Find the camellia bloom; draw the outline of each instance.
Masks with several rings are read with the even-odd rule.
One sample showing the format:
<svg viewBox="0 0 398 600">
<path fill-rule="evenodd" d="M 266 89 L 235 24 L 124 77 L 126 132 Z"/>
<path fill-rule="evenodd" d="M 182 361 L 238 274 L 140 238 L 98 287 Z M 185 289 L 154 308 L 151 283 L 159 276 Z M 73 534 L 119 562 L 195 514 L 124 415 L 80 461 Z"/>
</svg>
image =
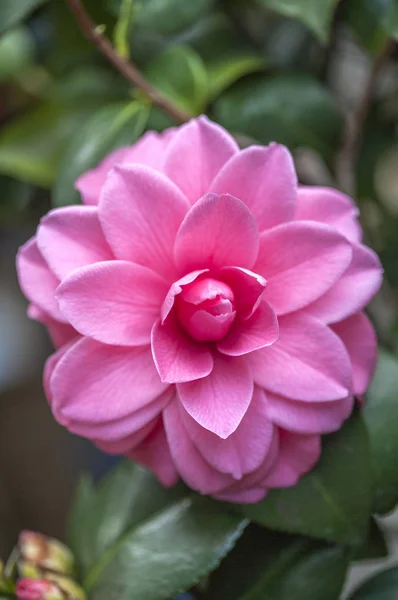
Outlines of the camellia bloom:
<svg viewBox="0 0 398 600">
<path fill-rule="evenodd" d="M 18 258 L 19 283 L 30 301 L 29 314 L 47 325 L 58 350 L 46 363 L 45 387 L 55 418 L 73 432 L 88 438 L 107 452 L 125 455 L 151 468 L 165 486 L 174 484 L 179 477 L 196 490 L 223 500 L 239 502 L 258 502 L 270 488 L 291 486 L 318 461 L 320 450 L 320 435 L 337 430 L 352 411 L 355 396 L 364 394 L 375 366 L 376 342 L 372 326 L 362 310 L 380 287 L 382 272 L 377 256 L 361 243 L 361 231 L 352 199 L 330 188 L 298 186 L 292 156 L 282 145 L 253 146 L 240 151 L 232 137 L 219 126 L 202 117 L 159 135 L 150 131 L 133 147 L 120 149 L 77 181 L 84 205 L 55 209 L 42 219 L 36 236 L 21 248 Z"/>
</svg>

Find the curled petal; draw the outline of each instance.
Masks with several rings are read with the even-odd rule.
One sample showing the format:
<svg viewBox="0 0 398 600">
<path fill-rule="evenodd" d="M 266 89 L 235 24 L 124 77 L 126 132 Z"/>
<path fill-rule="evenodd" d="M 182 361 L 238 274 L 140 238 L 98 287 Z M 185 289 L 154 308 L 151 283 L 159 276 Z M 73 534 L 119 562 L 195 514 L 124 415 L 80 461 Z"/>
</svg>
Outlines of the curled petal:
<svg viewBox="0 0 398 600">
<path fill-rule="evenodd" d="M 224 267 L 219 274 L 220 279 L 229 285 L 234 292 L 235 306 L 241 318 L 245 319 L 250 317 L 258 307 L 264 295 L 267 283 L 264 277 L 246 269 L 237 267 Z"/>
</svg>

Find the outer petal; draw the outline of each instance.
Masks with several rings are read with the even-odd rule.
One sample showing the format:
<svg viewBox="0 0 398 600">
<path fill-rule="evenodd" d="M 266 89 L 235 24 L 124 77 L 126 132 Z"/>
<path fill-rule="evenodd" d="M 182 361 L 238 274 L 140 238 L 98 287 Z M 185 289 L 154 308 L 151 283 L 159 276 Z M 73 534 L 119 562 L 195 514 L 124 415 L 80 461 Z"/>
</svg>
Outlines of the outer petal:
<svg viewBox="0 0 398 600">
<path fill-rule="evenodd" d="M 30 304 L 27 310 L 27 314 L 30 318 L 38 321 L 46 326 L 52 342 L 56 349 L 68 343 L 78 336 L 78 332 L 70 325 L 66 323 L 62 323 L 54 319 L 49 315 L 34 304 Z"/>
<path fill-rule="evenodd" d="M 327 225 L 313 222 L 292 222 L 281 225 L 260 235 L 260 246 L 259 255 L 254 270 L 264 276 L 268 282 L 266 294 L 266 298 L 279 316 L 303 308 L 324 294 L 339 279 L 350 263 L 352 252 L 350 243 L 340 234 Z"/>
<path fill-rule="evenodd" d="M 86 338 L 83 338 L 71 347 L 58 363 L 51 378 L 51 388 L 54 399 L 52 407 L 57 420 L 67 426 L 69 422 L 81 421 L 95 423 L 101 423 L 112 420 L 121 419 L 140 409 L 159 396 L 168 387 L 161 382 L 154 365 L 149 347 L 131 348 L 111 347 Z"/>
<path fill-rule="evenodd" d="M 249 368 L 243 357 L 230 357 L 214 353 L 214 366 L 211 374 L 202 379 L 180 384 L 177 387 L 180 399 L 185 409 L 198 424 L 224 439 L 231 435 L 237 428 L 242 420 L 249 406 L 253 393 L 253 382 Z"/>
<path fill-rule="evenodd" d="M 35 238 L 32 238 L 20 248 L 17 255 L 17 272 L 20 286 L 25 296 L 42 310 L 54 319 L 58 321 L 65 322 L 65 318 L 61 312 L 55 297 L 55 291 L 58 286 L 59 282 L 55 276 L 50 270 L 39 250 Z"/>
<path fill-rule="evenodd" d="M 309 403 L 291 400 L 268 392 L 266 398 L 267 413 L 270 420 L 280 427 L 289 431 L 304 434 L 326 434 L 338 430 L 351 413 L 353 408 L 354 400 L 352 396 L 345 399 L 332 402 L 319 402 Z"/>
<path fill-rule="evenodd" d="M 294 214 L 297 188 L 297 178 L 292 157 L 289 151 L 283 146 L 273 143 L 267 147 L 253 146 L 242 151 L 227 162 L 212 184 L 209 191 L 219 194 L 231 194 L 244 202 L 255 216 L 260 232 L 292 219 Z"/>
<path fill-rule="evenodd" d="M 255 382 L 262 387 L 269 391 L 289 398 L 311 402 L 319 402 L 343 399 L 352 394 L 351 367 L 349 357 L 344 345 L 335 333 L 321 322 L 306 315 L 296 314 L 279 318 L 280 334 L 279 340 L 274 345 L 249 354 L 247 358 L 251 366 Z"/>
<path fill-rule="evenodd" d="M 209 189 L 211 183 L 223 165 L 234 155 L 238 153 L 239 149 L 236 143 L 226 130 L 202 116 L 191 121 L 179 129 L 169 146 L 165 160 L 165 172 L 174 183 L 176 183 L 192 204 L 201 198 Z"/>
<path fill-rule="evenodd" d="M 155 421 L 150 422 L 141 429 L 125 437 L 121 438 L 101 440 L 103 439 L 93 440 L 97 447 L 109 454 L 122 455 L 132 451 L 137 446 L 149 435 L 156 425 L 156 419 Z"/>
<path fill-rule="evenodd" d="M 39 249 L 53 272 L 61 280 L 73 270 L 93 263 L 112 259 L 113 255 L 106 241 L 99 223 L 97 208 L 85 206 L 69 206 L 50 211 L 42 220 L 38 230 L 37 241 Z"/>
<path fill-rule="evenodd" d="M 180 412 L 180 406 L 178 402 L 171 402 L 166 408 L 163 414 L 164 422 L 168 443 L 173 461 L 178 471 L 185 482 L 192 488 L 204 494 L 213 494 L 233 483 L 232 477 L 218 471 L 208 464 L 204 459 L 193 443 L 186 430 L 181 419 Z"/>
<path fill-rule="evenodd" d="M 103 189 L 99 207 L 100 222 L 106 237 L 117 258 L 129 260 L 151 268 L 166 278 L 176 279 L 173 255 L 174 240 L 179 227 L 189 207 L 188 202 L 179 189 L 173 183 L 158 172 L 144 166 L 122 166 L 118 165 L 110 174 Z"/>
<path fill-rule="evenodd" d="M 222 353 L 231 356 L 240 356 L 271 345 L 276 342 L 279 336 L 279 329 L 277 317 L 269 304 L 263 301 L 254 313 L 249 319 L 243 320 L 236 319 L 227 335 L 221 341 L 217 343 L 217 349 Z"/>
<path fill-rule="evenodd" d="M 236 479 L 241 479 L 245 473 L 253 471 L 259 467 L 269 450 L 273 435 L 273 423 L 268 419 L 264 392 L 259 388 L 255 387 L 252 400 L 248 409 L 236 431 L 226 439 L 222 439 L 199 425 L 185 410 L 180 411 L 186 429 L 193 442 L 206 460 L 210 464 L 219 471 L 230 474 Z"/>
<path fill-rule="evenodd" d="M 268 487 L 290 487 L 296 485 L 301 476 L 310 471 L 319 460 L 321 451 L 321 443 L 320 436 L 307 436 L 281 431 L 280 440 L 279 456 L 277 462 L 263 482 Z"/>
<path fill-rule="evenodd" d="M 151 339 L 153 359 L 162 381 L 164 382 L 171 383 L 190 381 L 205 377 L 213 370 L 213 359 L 209 348 L 204 344 L 197 342 L 185 333 L 180 326 L 175 320 L 173 315 L 171 315 L 162 325 L 159 319 L 154 325 Z"/>
<path fill-rule="evenodd" d="M 213 267 L 218 268 L 228 266 L 234 266 L 250 268 L 256 259 L 258 251 L 258 235 L 257 226 L 253 216 L 247 208 L 240 200 L 228 195 L 207 194 L 198 201 L 190 210 L 186 216 L 177 234 L 175 245 L 175 259 L 180 272 L 186 273 L 193 270 Z"/>
<path fill-rule="evenodd" d="M 351 198 L 339 191 L 331 188 L 316 186 L 299 186 L 297 194 L 297 203 L 295 215 L 295 220 L 311 220 L 325 223 L 334 227 L 338 231 L 352 242 L 356 243 L 361 241 L 362 235 L 361 228 L 357 219 L 359 211 Z"/>
<path fill-rule="evenodd" d="M 365 393 L 369 385 L 375 369 L 377 360 L 377 340 L 375 332 L 371 323 L 365 314 L 361 312 L 333 325 L 332 328 L 343 341 L 347 349 L 352 363 L 354 394 L 360 396 Z"/>
<path fill-rule="evenodd" d="M 171 487 L 178 482 L 179 476 L 172 458 L 166 436 L 162 420 L 160 419 L 155 427 L 151 432 L 133 451 L 128 454 L 128 457 L 142 464 L 154 472 L 157 477 L 162 484 L 167 487 Z"/>
<path fill-rule="evenodd" d="M 75 271 L 61 283 L 57 291 L 57 296 L 62 311 L 72 325 L 82 334 L 108 344 L 134 346 L 150 343 L 152 326 L 159 316 L 162 302 L 167 292 L 167 284 L 154 272 L 140 265 L 123 261 L 110 261 L 87 266 Z"/>
<path fill-rule="evenodd" d="M 58 363 L 64 355 L 78 340 L 74 340 L 64 345 L 55 352 L 49 356 L 49 357 L 46 361 L 43 372 L 43 387 L 48 401 L 51 406 L 53 400 L 53 396 L 51 386 L 51 380 L 54 370 Z"/>
<path fill-rule="evenodd" d="M 306 312 L 328 323 L 333 323 L 344 319 L 352 314 L 362 310 L 376 294 L 381 287 L 383 271 L 379 260 L 377 256 L 373 251 L 366 247 L 361 245 L 355 245 L 353 249 L 352 261 L 342 277 L 330 290 L 316 301 L 306 308 Z"/>
<path fill-rule="evenodd" d="M 250 488 L 245 490 L 235 491 L 226 491 L 216 494 L 215 498 L 219 500 L 224 501 L 242 504 L 250 504 L 257 503 L 265 497 L 267 490 L 264 488 L 258 487 L 260 488 Z"/>
</svg>

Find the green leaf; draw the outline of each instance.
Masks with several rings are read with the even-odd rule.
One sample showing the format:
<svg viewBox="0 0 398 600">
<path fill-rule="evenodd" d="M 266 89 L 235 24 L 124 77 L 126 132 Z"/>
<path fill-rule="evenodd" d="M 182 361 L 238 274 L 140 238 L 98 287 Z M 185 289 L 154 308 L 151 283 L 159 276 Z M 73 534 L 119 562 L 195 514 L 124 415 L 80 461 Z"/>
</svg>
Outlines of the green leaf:
<svg viewBox="0 0 398 600">
<path fill-rule="evenodd" d="M 339 0 L 257 0 L 269 8 L 287 17 L 298 19 L 303 23 L 324 43 L 328 41 L 330 32 L 330 28 L 334 12 Z"/>
<path fill-rule="evenodd" d="M 137 4 L 137 10 L 136 21 L 137 27 L 145 28 L 164 35 L 174 34 L 183 30 L 195 24 L 200 17 L 209 12 L 215 0 L 196 0 L 192 2 L 185 0 L 146 0 Z"/>
<path fill-rule="evenodd" d="M 129 41 L 128 41 L 130 30 L 134 22 L 135 8 L 135 0 L 122 0 L 117 22 L 114 31 L 114 45 L 119 55 L 125 58 L 129 58 Z"/>
<path fill-rule="evenodd" d="M 193 114 L 199 114 L 204 111 L 207 100 L 207 74 L 206 69 L 199 55 L 193 50 L 186 46 L 173 46 L 160 55 L 150 64 L 146 70 L 146 76 L 153 86 L 162 92 L 167 98 L 181 109 Z"/>
<path fill-rule="evenodd" d="M 231 131 L 244 134 L 264 144 L 274 141 L 285 144 L 291 149 L 301 146 L 308 146 L 320 153 L 325 159 L 331 161 L 340 143 L 343 122 L 341 114 L 330 93 L 315 79 L 308 75 L 294 74 L 296 75 L 253 76 L 242 80 L 222 95 L 214 104 L 214 113 L 217 121 Z"/>
<path fill-rule="evenodd" d="M 57 105 L 50 102 L 44 102 L 3 127 L 0 134 L 0 173 L 12 176 L 27 182 L 47 187 L 51 186 L 55 178 L 65 146 L 74 132 L 80 127 L 87 117 L 88 109 L 78 106 L 69 107 Z"/>
<path fill-rule="evenodd" d="M 287 489 L 271 491 L 262 503 L 254 505 L 242 507 L 243 514 L 258 523 L 273 529 L 344 543 L 360 545 L 366 535 L 372 500 L 372 485 L 369 449 L 366 429 L 359 414 L 355 413 L 351 419 L 345 423 L 339 432 L 325 437 L 321 458 L 314 470 L 302 478 L 296 486 Z"/>
<path fill-rule="evenodd" d="M 375 55 L 379 53 L 390 36 L 397 40 L 398 38 L 398 4 L 397 0 L 348 0 L 346 11 L 346 20 L 360 42 L 368 51 Z"/>
<path fill-rule="evenodd" d="M 137 101 L 127 104 L 114 104 L 103 107 L 91 116 L 71 140 L 63 156 L 53 192 L 53 204 L 58 206 L 79 203 L 79 194 L 74 188 L 74 183 L 81 174 L 94 167 L 109 153 L 119 147 L 133 143 L 143 133 L 148 119 L 149 107 Z"/>
<path fill-rule="evenodd" d="M 313 599 L 337 600 L 343 585 L 348 564 L 348 553 L 343 547 L 331 546 L 299 537 L 273 533 L 257 527 L 249 526 L 236 545 L 217 570 L 210 576 L 210 584 L 205 596 L 205 600 L 217 600 L 224 598 L 231 600 L 307 600 Z"/>
<path fill-rule="evenodd" d="M 374 518 L 371 518 L 370 525 L 367 537 L 363 544 L 356 549 L 352 558 L 356 561 L 383 558 L 388 557 L 388 549 L 384 535 L 382 531 Z"/>
<path fill-rule="evenodd" d="M 46 0 L 1 0 L 0 5 L 0 33 L 16 24 L 31 13 L 36 8 Z"/>
<path fill-rule="evenodd" d="M 216 567 L 242 533 L 247 521 L 240 516 L 230 513 L 220 504 L 192 494 L 180 485 L 168 491 L 160 485 L 149 472 L 129 462 L 125 462 L 114 471 L 100 487 L 94 498 L 86 504 L 86 509 L 80 516 L 80 534 L 72 546 L 85 578 L 84 583 L 91 600 L 165 600 L 190 587 Z"/>
<path fill-rule="evenodd" d="M 95 491 L 92 479 L 88 475 L 84 475 L 81 479 L 78 485 L 68 519 L 66 531 L 67 531 L 67 544 L 73 551 L 80 567 L 90 561 L 90 556 L 85 555 L 88 549 L 86 544 L 82 542 L 82 530 L 85 518 L 94 502 Z"/>
<path fill-rule="evenodd" d="M 349 598 L 349 600 L 396 600 L 398 596 L 398 567 L 392 567 L 376 575 L 367 581 L 354 592 Z"/>
<path fill-rule="evenodd" d="M 0 38 L 0 81 L 8 79 L 12 76 L 17 75 L 33 63 L 35 50 L 33 38 L 27 28 L 21 26 L 4 33 Z"/>
<path fill-rule="evenodd" d="M 375 483 L 375 511 L 381 513 L 390 512 L 398 502 L 398 471 L 396 465 L 396 458 L 398 451 L 398 440 L 397 436 L 398 420 L 398 362 L 396 358 L 381 349 L 379 356 L 378 366 L 373 380 L 367 394 L 367 399 L 363 411 L 364 419 L 368 429 Z"/>
</svg>

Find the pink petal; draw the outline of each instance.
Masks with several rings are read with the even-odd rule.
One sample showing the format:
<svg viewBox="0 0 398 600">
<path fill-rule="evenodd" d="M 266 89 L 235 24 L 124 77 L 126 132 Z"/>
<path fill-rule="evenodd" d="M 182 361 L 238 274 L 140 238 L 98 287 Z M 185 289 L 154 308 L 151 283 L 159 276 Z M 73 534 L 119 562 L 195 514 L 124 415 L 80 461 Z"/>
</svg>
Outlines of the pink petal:
<svg viewBox="0 0 398 600">
<path fill-rule="evenodd" d="M 208 269 L 204 269 L 200 270 L 197 270 L 190 273 L 179 279 L 178 281 L 174 282 L 170 288 L 162 305 L 161 314 L 162 324 L 168 316 L 174 305 L 175 300 L 175 296 L 179 295 L 182 291 L 184 286 L 196 280 L 198 276 L 208 271 Z"/>
<path fill-rule="evenodd" d="M 370 249 L 362 245 L 353 245 L 352 261 L 342 277 L 335 284 L 331 289 L 316 301 L 306 308 L 306 312 L 320 319 L 329 323 L 340 321 L 363 309 L 377 293 L 381 287 L 383 271 L 377 255 Z"/>
<path fill-rule="evenodd" d="M 62 323 L 54 319 L 48 314 L 35 305 L 31 303 L 28 307 L 27 312 L 28 317 L 38 321 L 46 326 L 52 342 L 55 348 L 58 348 L 68 343 L 78 336 L 78 333 L 70 324 Z"/>
<path fill-rule="evenodd" d="M 64 345 L 55 352 L 49 356 L 49 357 L 46 361 L 43 372 L 43 387 L 48 401 L 51 406 L 53 400 L 53 396 L 51 386 L 51 379 L 55 368 L 61 359 L 64 355 L 78 340 L 74 340 Z"/>
<path fill-rule="evenodd" d="M 176 264 L 182 273 L 210 267 L 217 268 L 227 266 L 238 266 L 250 268 L 256 259 L 258 251 L 258 235 L 256 223 L 251 213 L 241 201 L 228 195 L 205 194 L 190 210 L 182 223 L 177 235 L 175 243 L 175 254 Z"/>
<path fill-rule="evenodd" d="M 252 315 L 259 305 L 265 292 L 267 282 L 262 276 L 245 269 L 237 267 L 224 267 L 219 274 L 219 278 L 230 286 L 234 293 L 235 301 L 235 305 L 241 318 L 247 319 Z"/>
<path fill-rule="evenodd" d="M 250 489 L 233 492 L 234 491 L 227 491 L 219 493 L 214 495 L 215 498 L 222 501 L 237 503 L 242 504 L 251 504 L 256 503 L 262 500 L 265 496 L 268 491 L 264 488 L 250 488 Z"/>
<path fill-rule="evenodd" d="M 238 428 L 226 439 L 222 439 L 199 425 L 184 409 L 180 412 L 185 427 L 190 437 L 207 462 L 220 472 L 230 474 L 236 479 L 241 479 L 244 474 L 253 471 L 259 467 L 269 450 L 273 435 L 273 425 L 267 416 L 264 392 L 259 388 L 255 387 L 251 403 Z"/>
<path fill-rule="evenodd" d="M 207 377 L 194 381 L 178 384 L 177 389 L 182 403 L 185 409 L 198 424 L 224 439 L 228 437 L 236 430 L 243 418 L 250 404 L 253 393 L 253 382 L 249 368 L 243 357 L 229 357 L 215 352 L 213 370 Z"/>
<path fill-rule="evenodd" d="M 130 452 L 142 442 L 152 431 L 156 426 L 156 420 L 155 420 L 148 423 L 139 430 L 131 434 L 121 438 L 100 440 L 93 439 L 94 444 L 107 454 L 119 455 L 123 455 Z"/>
<path fill-rule="evenodd" d="M 140 265 L 124 261 L 109 261 L 84 267 L 74 272 L 62 282 L 57 291 L 57 296 L 62 311 L 72 325 L 82 334 L 107 344 L 134 346 L 150 343 L 152 325 L 159 316 L 162 302 L 167 292 L 167 284 L 154 272 Z"/>
<path fill-rule="evenodd" d="M 25 296 L 47 314 L 57 321 L 66 322 L 66 320 L 59 308 L 58 303 L 55 297 L 55 291 L 58 287 L 59 281 L 51 271 L 38 248 L 36 238 L 32 238 L 19 248 L 17 256 L 17 271 L 19 284 Z"/>
<path fill-rule="evenodd" d="M 155 428 L 151 432 L 133 451 L 128 454 L 128 457 L 140 463 L 151 470 L 165 487 L 170 487 L 174 485 L 178 482 L 179 476 L 172 458 L 167 440 L 162 420 L 160 419 Z"/>
<path fill-rule="evenodd" d="M 377 340 L 375 332 L 371 323 L 365 313 L 361 312 L 331 326 L 335 333 L 341 338 L 345 345 L 349 354 L 351 360 L 353 373 L 353 382 L 354 394 L 359 396 L 365 393 L 369 385 L 375 369 L 377 360 Z"/>
<path fill-rule="evenodd" d="M 351 413 L 353 408 L 354 400 L 352 396 L 341 400 L 330 402 L 317 402 L 309 403 L 301 401 L 295 401 L 267 392 L 266 397 L 267 414 L 270 420 L 280 427 L 289 431 L 304 434 L 326 434 L 338 430 Z"/>
<path fill-rule="evenodd" d="M 275 465 L 263 482 L 265 486 L 275 488 L 290 487 L 296 485 L 301 476 L 310 471 L 319 460 L 321 452 L 321 441 L 320 436 L 306 436 L 284 431 L 281 431 L 280 442 L 279 457 Z"/>
<path fill-rule="evenodd" d="M 297 178 L 292 157 L 288 149 L 273 142 L 268 147 L 254 146 L 248 148 L 231 158 L 222 169 L 210 187 L 209 191 L 219 194 L 230 194 L 243 201 L 254 215 L 260 232 L 292 219 L 294 214 L 297 188 Z"/>
<path fill-rule="evenodd" d="M 173 139 L 178 134 L 179 128 L 170 128 L 160 133 L 153 131 L 147 131 L 130 149 L 130 151 L 123 161 L 125 163 L 145 165 L 159 171 L 164 172 L 164 164 L 166 156 L 166 151 Z"/>
<path fill-rule="evenodd" d="M 352 242 L 356 243 L 361 241 L 362 235 L 361 228 L 357 219 L 359 211 L 351 198 L 339 191 L 331 188 L 315 186 L 299 186 L 297 194 L 297 203 L 295 215 L 295 220 L 309 220 L 321 222 L 330 225 Z"/>
<path fill-rule="evenodd" d="M 269 304 L 263 301 L 251 317 L 245 320 L 236 319 L 230 330 L 227 334 L 221 341 L 217 343 L 217 349 L 224 354 L 231 356 L 240 356 L 271 345 L 276 342 L 279 336 L 279 329 L 277 317 Z"/>
<path fill-rule="evenodd" d="M 203 494 L 213 494 L 220 491 L 224 488 L 233 483 L 233 479 L 228 475 L 222 473 L 213 468 L 203 457 L 194 445 L 185 428 L 181 419 L 180 412 L 180 406 L 178 402 L 171 402 L 166 408 L 163 414 L 164 424 L 169 447 L 173 461 L 179 473 L 187 485 Z"/>
<path fill-rule="evenodd" d="M 247 356 L 255 382 L 266 390 L 289 398 L 311 402 L 331 401 L 345 398 L 352 394 L 351 367 L 349 357 L 344 345 L 336 334 L 330 328 L 319 321 L 306 315 L 297 313 L 279 318 L 280 335 L 278 341 L 271 346 L 252 353 Z"/>
<path fill-rule="evenodd" d="M 209 189 L 211 183 L 223 165 L 234 155 L 238 153 L 239 149 L 236 143 L 226 130 L 209 120 L 204 116 L 192 120 L 180 128 L 168 148 L 165 160 L 165 172 L 174 183 L 176 183 L 192 204 L 201 198 Z"/>
<path fill-rule="evenodd" d="M 162 325 L 159 319 L 155 324 L 152 331 L 152 347 L 153 359 L 161 379 L 163 382 L 172 383 L 190 381 L 205 377 L 212 371 L 213 365 L 213 359 L 210 351 L 206 345 L 195 341 L 186 334 L 175 320 L 174 315 L 170 315 L 169 317 Z"/>
<path fill-rule="evenodd" d="M 324 294 L 341 276 L 349 265 L 352 254 L 351 245 L 343 236 L 327 225 L 313 222 L 290 222 L 263 233 L 260 237 L 260 246 L 259 255 L 254 270 L 264 276 L 267 281 L 266 298 L 279 316 L 303 308 Z"/>
<path fill-rule="evenodd" d="M 51 388 L 53 396 L 53 410 L 57 420 L 66 425 L 70 422 L 82 421 L 92 423 L 101 423 L 123 418 L 140 409 L 162 394 L 168 386 L 161 382 L 152 360 L 150 347 L 128 348 L 108 346 L 84 337 L 72 346 L 59 362 L 54 371 L 51 380 Z"/>
<path fill-rule="evenodd" d="M 61 280 L 75 269 L 97 262 L 109 260 L 113 258 L 111 251 L 105 239 L 99 223 L 97 208 L 85 206 L 69 206 L 51 211 L 41 220 L 41 224 L 38 229 L 37 241 L 40 251 L 54 273 Z"/>
<path fill-rule="evenodd" d="M 174 279 L 176 274 L 174 265 L 173 250 L 175 237 L 181 223 L 189 207 L 188 202 L 179 189 L 169 180 L 158 172 L 144 166 L 118 165 L 110 174 L 103 188 L 99 208 L 100 221 L 106 237 L 117 258 L 129 260 L 146 266 L 159 273 L 162 277 Z"/>
</svg>

